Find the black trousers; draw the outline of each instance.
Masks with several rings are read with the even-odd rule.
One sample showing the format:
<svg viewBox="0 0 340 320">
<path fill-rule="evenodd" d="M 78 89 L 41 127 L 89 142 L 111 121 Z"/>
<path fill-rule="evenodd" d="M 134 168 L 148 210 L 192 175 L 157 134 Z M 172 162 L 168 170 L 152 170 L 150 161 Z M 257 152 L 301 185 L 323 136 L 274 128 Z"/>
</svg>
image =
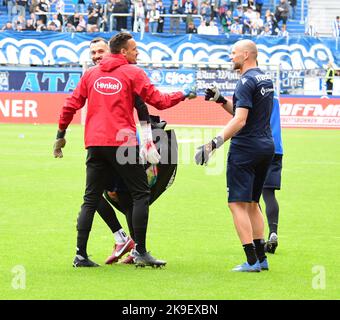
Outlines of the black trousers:
<svg viewBox="0 0 340 320">
<path fill-rule="evenodd" d="M 326 80 L 326 89 L 327 95 L 332 95 L 333 91 L 333 82 L 332 82 L 328 80 L 327 82 Z"/>
<path fill-rule="evenodd" d="M 107 174 L 113 170 L 122 178 L 132 198 L 133 202 L 132 212 L 129 223 L 133 227 L 134 238 L 136 242 L 136 248 L 138 252 L 143 253 L 146 251 L 146 235 L 148 219 L 150 190 L 143 164 L 139 164 L 139 151 L 138 147 L 89 147 L 86 162 L 86 188 L 83 203 L 78 218 L 77 226 L 78 234 L 78 239 L 77 248 L 82 248 L 82 252 L 86 251 L 87 238 L 79 237 L 79 234 L 89 234 L 91 229 L 95 212 L 102 198 L 103 192 L 107 184 L 107 178 L 112 176 Z"/>
</svg>

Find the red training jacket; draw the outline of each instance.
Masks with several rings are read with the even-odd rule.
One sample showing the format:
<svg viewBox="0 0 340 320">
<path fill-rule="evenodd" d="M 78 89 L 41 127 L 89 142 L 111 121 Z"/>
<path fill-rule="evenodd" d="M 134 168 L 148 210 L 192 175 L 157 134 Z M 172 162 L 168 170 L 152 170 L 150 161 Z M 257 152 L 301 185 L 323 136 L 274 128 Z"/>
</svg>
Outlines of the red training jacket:
<svg viewBox="0 0 340 320">
<path fill-rule="evenodd" d="M 82 77 L 72 95 L 66 99 L 60 115 L 59 124 L 59 130 L 65 130 L 71 122 L 76 111 L 83 107 L 88 98 L 86 122 L 85 123 L 85 147 L 96 146 L 114 146 L 127 145 L 132 146 L 138 144 L 136 137 L 136 126 L 133 114 L 135 94 L 139 95 L 144 101 L 160 110 L 169 108 L 184 100 L 184 95 L 181 91 L 168 94 L 162 93 L 152 84 L 144 71 L 135 65 L 129 64 L 125 57 L 120 54 L 110 54 L 102 60 L 100 64 L 86 71 Z"/>
</svg>

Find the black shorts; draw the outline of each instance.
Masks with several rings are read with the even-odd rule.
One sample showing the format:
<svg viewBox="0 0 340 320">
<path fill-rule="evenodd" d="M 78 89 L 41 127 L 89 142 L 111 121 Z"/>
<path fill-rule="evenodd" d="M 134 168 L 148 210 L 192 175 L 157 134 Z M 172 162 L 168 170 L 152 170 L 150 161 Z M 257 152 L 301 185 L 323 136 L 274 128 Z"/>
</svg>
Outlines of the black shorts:
<svg viewBox="0 0 340 320">
<path fill-rule="evenodd" d="M 265 180 L 264 187 L 265 188 L 280 190 L 281 188 L 281 182 L 282 162 L 282 155 L 280 154 L 275 154 L 273 158 L 270 166 Z"/>
<path fill-rule="evenodd" d="M 264 182 L 273 157 L 273 153 L 265 154 L 255 154 L 247 152 L 236 151 L 228 154 L 227 167 L 227 180 L 228 202 L 259 202 L 262 192 Z"/>
</svg>

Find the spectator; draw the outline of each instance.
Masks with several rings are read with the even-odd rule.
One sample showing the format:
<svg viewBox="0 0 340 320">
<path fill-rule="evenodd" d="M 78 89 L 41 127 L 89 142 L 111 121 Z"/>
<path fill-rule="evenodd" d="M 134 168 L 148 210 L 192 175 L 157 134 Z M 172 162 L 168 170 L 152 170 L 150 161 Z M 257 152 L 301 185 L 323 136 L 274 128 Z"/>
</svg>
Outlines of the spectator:
<svg viewBox="0 0 340 320">
<path fill-rule="evenodd" d="M 20 32 L 24 30 L 24 28 L 20 22 L 18 21 L 16 26 L 15 27 L 16 29 L 15 30 L 16 32 Z"/>
<path fill-rule="evenodd" d="M 154 4 L 152 4 L 151 9 L 152 10 L 148 11 L 147 16 L 149 23 L 149 32 L 154 33 L 156 33 L 157 29 L 158 20 L 160 19 L 160 12 L 156 9 L 156 5 Z"/>
<path fill-rule="evenodd" d="M 236 9 L 239 4 L 239 0 L 230 0 L 230 9 L 232 12 L 233 13 L 235 9 Z"/>
<path fill-rule="evenodd" d="M 55 3 L 55 9 L 57 13 L 62 15 L 63 13 L 64 15 L 65 9 L 65 4 L 64 0 L 56 0 L 52 1 L 52 4 Z"/>
<path fill-rule="evenodd" d="M 76 28 L 78 26 L 79 22 L 79 16 L 80 16 L 78 12 L 75 12 L 74 15 L 72 15 L 67 18 L 67 23 L 65 24 L 70 23 Z M 68 32 L 70 32 L 69 30 Z"/>
<path fill-rule="evenodd" d="M 211 8 L 209 3 L 205 1 L 204 0 L 201 4 L 200 13 L 205 21 L 210 22 L 211 16 Z"/>
<path fill-rule="evenodd" d="M 88 21 L 87 30 L 90 32 L 95 32 L 99 27 L 103 13 L 103 9 L 100 3 L 97 2 L 97 0 L 91 0 L 91 2 L 88 7 Z"/>
<path fill-rule="evenodd" d="M 250 1 L 246 0 L 240 0 L 239 3 L 240 1 L 242 6 L 245 10 L 247 8 L 249 4 L 247 3 Z"/>
<path fill-rule="evenodd" d="M 5 24 L 1 29 L 1 31 L 8 31 L 13 30 L 13 27 L 12 22 L 9 21 L 5 23 Z"/>
<path fill-rule="evenodd" d="M 25 17 L 20 15 L 17 15 L 17 16 L 13 18 L 12 23 L 13 29 L 17 31 L 21 31 L 25 29 L 26 24 Z"/>
<path fill-rule="evenodd" d="M 256 35 L 260 34 L 263 29 L 264 23 L 262 18 L 261 20 L 260 14 L 257 10 L 256 13 L 256 18 L 252 21 L 251 26 L 251 35 Z"/>
<path fill-rule="evenodd" d="M 218 27 L 215 24 L 214 20 L 211 20 L 208 25 L 208 23 L 207 22 L 206 34 L 211 35 L 218 35 L 219 33 Z"/>
<path fill-rule="evenodd" d="M 30 14 L 30 20 L 32 21 L 32 25 L 33 25 L 35 29 L 37 25 L 37 18 L 35 13 L 34 12 Z"/>
<path fill-rule="evenodd" d="M 198 31 L 192 20 L 190 23 L 189 21 L 188 27 L 186 31 L 186 33 L 191 34 L 189 33 L 193 34 L 197 34 L 198 32 Z"/>
<path fill-rule="evenodd" d="M 238 16 L 234 16 L 233 18 L 234 22 L 231 26 L 231 32 L 229 33 L 234 34 L 242 34 L 243 30 L 243 24 L 240 23 L 240 18 Z"/>
<path fill-rule="evenodd" d="M 208 0 L 208 6 L 210 1 L 210 6 L 211 12 L 210 20 L 213 20 L 218 17 L 220 2 L 221 4 L 221 0 Z"/>
<path fill-rule="evenodd" d="M 25 19 L 26 11 L 27 0 L 16 0 L 16 4 L 18 16 L 24 17 Z"/>
<path fill-rule="evenodd" d="M 249 19 L 251 23 L 257 18 L 256 11 L 253 10 L 252 7 L 248 7 L 244 13 L 244 16 L 248 18 Z"/>
<path fill-rule="evenodd" d="M 64 29 L 64 32 L 69 32 L 73 33 L 71 32 L 76 32 L 76 28 L 75 25 L 74 25 L 69 21 L 68 21 Z"/>
<path fill-rule="evenodd" d="M 35 13 L 36 9 L 36 7 L 38 7 L 40 1 L 38 0 L 31 0 L 29 3 L 28 1 L 29 5 L 29 12 L 30 14 Z"/>
<path fill-rule="evenodd" d="M 335 20 L 332 23 L 332 30 L 333 36 L 337 38 L 338 37 L 340 37 L 340 18 L 338 15 Z"/>
<path fill-rule="evenodd" d="M 164 23 L 164 17 L 160 16 L 165 14 L 166 14 L 166 11 L 163 5 L 163 3 L 162 1 L 158 1 L 156 5 L 156 9 L 159 11 L 160 17 L 159 16 L 157 27 L 157 32 L 159 33 L 163 33 Z"/>
<path fill-rule="evenodd" d="M 289 32 L 287 31 L 287 27 L 286 25 L 282 25 L 281 29 L 278 33 L 278 36 L 287 37 L 289 36 Z"/>
<path fill-rule="evenodd" d="M 237 16 L 241 19 L 243 18 L 244 12 L 242 5 L 238 5 L 236 9 L 233 11 L 233 15 L 234 17 Z"/>
<path fill-rule="evenodd" d="M 192 20 L 192 14 L 196 14 L 197 13 L 197 9 L 193 1 L 194 0 L 186 0 L 182 7 L 182 12 L 188 16 L 182 20 L 186 22 L 186 29 L 188 26 L 189 22 L 193 21 Z"/>
<path fill-rule="evenodd" d="M 315 24 L 314 22 L 310 22 L 310 23 L 306 25 L 305 34 L 306 35 L 316 37 L 318 36 L 318 33 L 316 29 Z"/>
<path fill-rule="evenodd" d="M 46 31 L 47 29 L 43 19 L 38 19 L 36 23 L 36 31 L 39 32 Z"/>
<path fill-rule="evenodd" d="M 230 1 L 229 1 L 223 0 L 225 1 L 222 1 L 220 6 L 219 7 L 218 11 L 218 15 L 220 19 L 221 21 L 222 19 L 222 17 L 225 16 L 226 13 L 229 9 L 230 11 Z"/>
<path fill-rule="evenodd" d="M 232 14 L 231 10 L 228 10 L 222 17 L 221 21 L 222 29 L 224 33 L 228 33 L 229 34 L 231 30 L 231 27 L 234 22 L 233 17 L 232 19 Z"/>
<path fill-rule="evenodd" d="M 255 5 L 256 11 L 260 13 L 260 17 L 262 14 L 262 8 L 264 1 L 265 0 L 255 0 Z"/>
<path fill-rule="evenodd" d="M 267 24 L 265 24 L 264 29 L 260 34 L 260 35 L 267 36 L 271 36 L 272 34 L 272 32 L 269 25 Z"/>
<path fill-rule="evenodd" d="M 178 17 L 171 17 L 170 20 L 170 33 L 173 33 L 178 34 L 179 30 L 180 22 L 180 18 Z M 178 3 L 178 0 L 173 0 L 173 2 L 170 6 L 169 9 L 169 13 L 174 15 L 181 14 L 181 9 Z"/>
<path fill-rule="evenodd" d="M 275 10 L 275 17 L 278 24 L 282 19 L 282 24 L 286 24 L 288 19 L 289 13 L 289 6 L 287 2 L 287 0 L 280 0 L 280 1 Z"/>
<path fill-rule="evenodd" d="M 49 23 L 49 25 L 52 21 L 56 26 L 56 31 L 61 31 L 62 29 L 62 19 L 60 22 L 59 15 L 55 14 L 54 15 L 53 13 L 52 18 Z"/>
<path fill-rule="evenodd" d="M 113 13 L 128 13 L 129 11 L 128 5 L 126 1 L 124 0 L 116 0 L 115 4 L 113 8 Z M 117 16 L 115 17 L 116 23 L 116 30 L 119 31 L 126 30 L 127 28 L 127 17 L 125 16 Z"/>
<path fill-rule="evenodd" d="M 58 30 L 57 25 L 53 22 L 55 21 L 49 21 L 48 25 L 47 26 L 47 31 L 52 31 L 56 32 L 61 30 Z"/>
<path fill-rule="evenodd" d="M 279 30 L 278 23 L 274 15 L 273 14 L 270 10 L 266 10 L 265 19 L 265 25 L 268 25 L 271 32 L 271 35 L 277 35 L 277 34 Z"/>
<path fill-rule="evenodd" d="M 142 0 L 137 0 L 134 5 L 134 15 L 135 17 L 133 31 L 136 32 L 141 32 L 142 35 L 145 31 L 145 22 L 146 14 L 144 5 Z"/>
<path fill-rule="evenodd" d="M 98 32 L 100 31 L 98 26 L 96 25 L 87 25 L 87 32 L 92 33 Z"/>
<path fill-rule="evenodd" d="M 79 21 L 77 26 L 76 29 L 77 32 L 86 32 L 87 28 L 87 24 L 85 19 L 83 15 L 81 13 L 79 16 Z"/>
<path fill-rule="evenodd" d="M 86 11 L 86 9 L 85 0 L 73 0 L 74 4 L 74 8 L 75 12 L 81 13 L 85 13 Z"/>
<path fill-rule="evenodd" d="M 33 20 L 31 19 L 27 19 L 25 29 L 23 30 L 28 31 L 35 31 L 36 29 L 33 23 Z"/>
<path fill-rule="evenodd" d="M 201 20 L 201 24 L 198 26 L 197 30 L 197 34 L 207 34 L 207 24 L 205 20 Z M 190 23 L 193 21 L 189 22 Z"/>
<path fill-rule="evenodd" d="M 42 20 L 42 24 L 39 25 L 39 29 L 43 28 L 43 24 L 46 30 L 47 17 L 50 7 L 49 2 L 46 0 L 40 0 L 40 2 L 36 8 L 36 10 L 35 12 L 38 16 L 37 20 Z M 37 31 L 44 31 L 42 30 L 38 30 L 38 23 L 37 25 Z"/>
<path fill-rule="evenodd" d="M 113 10 L 115 6 L 115 0 L 107 0 L 106 4 L 104 6 L 104 12 L 106 16 L 106 20 L 108 23 L 109 27 L 109 31 L 116 30 L 115 26 L 114 25 L 114 21 L 111 21 L 111 16 L 113 12 Z"/>
<path fill-rule="evenodd" d="M 250 34 L 251 28 L 251 20 L 248 18 L 250 17 L 244 16 L 243 21 L 243 28 L 242 33 L 245 34 Z"/>
<path fill-rule="evenodd" d="M 329 62 L 327 66 L 326 77 L 325 75 L 326 89 L 327 95 L 332 95 L 333 93 L 333 87 L 335 72 L 332 62 Z"/>
<path fill-rule="evenodd" d="M 290 18 L 294 20 L 295 20 L 296 12 L 297 0 L 289 0 L 290 10 Z"/>
<path fill-rule="evenodd" d="M 8 17 L 8 21 L 12 21 L 12 16 L 17 14 L 17 10 L 16 1 L 14 0 L 7 0 L 7 5 Z M 6 24 L 3 27 L 3 29 L 6 25 Z"/>
</svg>

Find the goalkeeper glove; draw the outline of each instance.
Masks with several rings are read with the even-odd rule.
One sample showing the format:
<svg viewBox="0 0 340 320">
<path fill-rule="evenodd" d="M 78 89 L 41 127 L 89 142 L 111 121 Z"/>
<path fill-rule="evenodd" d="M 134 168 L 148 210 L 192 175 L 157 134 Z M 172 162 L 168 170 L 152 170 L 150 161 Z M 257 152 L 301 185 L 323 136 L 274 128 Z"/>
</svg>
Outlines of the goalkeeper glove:
<svg viewBox="0 0 340 320">
<path fill-rule="evenodd" d="M 161 157 L 157 150 L 156 146 L 155 145 L 152 140 L 150 140 L 145 143 L 142 144 L 140 152 L 140 156 L 142 160 L 142 164 L 143 163 L 149 162 L 151 164 L 158 164 L 160 160 Z"/>
<path fill-rule="evenodd" d="M 218 87 L 214 85 L 205 90 L 205 100 L 208 101 L 214 101 L 217 103 L 223 103 L 223 104 L 227 102 L 225 98 L 221 95 L 219 89 L 217 88 Z"/>
<path fill-rule="evenodd" d="M 63 153 L 61 149 L 65 147 L 66 141 L 64 137 L 66 133 L 66 130 L 61 131 L 59 130 L 58 130 L 55 143 L 54 142 L 53 150 L 53 154 L 55 158 L 61 158 L 63 157 Z"/>
<path fill-rule="evenodd" d="M 161 157 L 157 150 L 156 146 L 153 142 L 152 134 L 151 125 L 150 123 L 141 123 L 142 135 L 142 144 L 140 150 L 140 155 L 141 159 L 144 164 L 148 162 L 152 164 L 158 164 L 160 160 Z"/>
<path fill-rule="evenodd" d="M 212 140 L 208 143 L 198 147 L 195 156 L 195 161 L 197 165 L 200 165 L 207 164 L 215 149 L 219 148 L 224 142 L 223 138 L 221 136 L 217 136 Z"/>
<path fill-rule="evenodd" d="M 157 165 L 153 164 L 152 164 L 146 169 L 146 173 L 148 182 L 150 188 L 155 185 L 156 181 L 157 181 L 158 171 Z"/>
<path fill-rule="evenodd" d="M 183 93 L 185 98 L 192 99 L 197 97 L 197 93 L 196 90 L 197 90 L 196 86 L 192 85 L 191 85 L 185 84 L 187 85 L 184 85 L 182 89 L 182 93 Z"/>
</svg>

